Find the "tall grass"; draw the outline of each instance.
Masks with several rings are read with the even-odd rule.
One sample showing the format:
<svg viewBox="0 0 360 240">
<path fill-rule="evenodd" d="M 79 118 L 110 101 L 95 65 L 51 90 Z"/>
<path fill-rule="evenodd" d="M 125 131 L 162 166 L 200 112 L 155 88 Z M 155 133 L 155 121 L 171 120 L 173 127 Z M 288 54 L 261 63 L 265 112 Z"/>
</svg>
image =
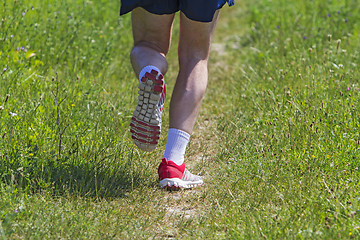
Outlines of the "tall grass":
<svg viewBox="0 0 360 240">
<path fill-rule="evenodd" d="M 4 17 L 1 26 L 1 52 L 0 65 L 3 66 L 0 81 L 0 94 L 2 109 L 0 113 L 1 155 L 0 172 L 2 181 L 8 184 L 15 184 L 31 191 L 42 189 L 58 191 L 69 189 L 92 194 L 101 191 L 105 194 L 120 194 L 121 189 L 130 187 L 129 168 L 136 152 L 122 137 L 127 129 L 127 119 L 130 113 L 131 95 L 134 82 L 122 80 L 133 77 L 127 59 L 131 38 L 130 29 L 123 27 L 129 24 L 129 20 L 118 16 L 119 3 L 80 1 L 31 1 L 5 1 L 1 10 Z M 103 184 L 113 187 L 105 192 Z"/>
<path fill-rule="evenodd" d="M 227 51 L 232 55 L 228 62 L 227 71 L 231 72 L 232 88 L 227 92 L 233 105 L 219 120 L 218 129 L 224 134 L 220 149 L 219 160 L 222 170 L 217 174 L 219 183 L 225 180 L 227 187 L 220 189 L 211 212 L 219 213 L 211 220 L 220 225 L 218 230 L 227 229 L 229 238 L 323 238 L 328 239 L 353 237 L 359 235 L 358 217 L 360 137 L 359 139 L 359 75 L 358 71 L 359 57 L 359 10 L 354 1 L 301 2 L 291 3 L 283 1 L 258 1 L 249 8 L 246 17 L 250 25 L 249 32 L 243 35 L 234 35 L 228 43 Z"/>
</svg>

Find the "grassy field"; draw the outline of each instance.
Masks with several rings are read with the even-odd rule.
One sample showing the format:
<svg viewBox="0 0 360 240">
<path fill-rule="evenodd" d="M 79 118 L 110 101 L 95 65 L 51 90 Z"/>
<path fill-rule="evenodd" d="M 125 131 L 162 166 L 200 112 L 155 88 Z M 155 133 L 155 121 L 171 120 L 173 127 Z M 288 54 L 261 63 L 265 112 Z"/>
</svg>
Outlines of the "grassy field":
<svg viewBox="0 0 360 240">
<path fill-rule="evenodd" d="M 0 6 L 1 19 L 0 26 L 0 239 L 277 239 L 347 239 L 360 237 L 360 151 L 360 72 L 360 9 L 356 0 L 272 1 L 238 1 L 233 8 L 225 7 L 220 18 L 211 55 L 209 84 L 203 106 L 188 149 L 186 163 L 193 172 L 204 175 L 206 184 L 199 189 L 177 192 L 167 192 L 159 190 L 156 171 L 165 147 L 168 118 L 168 103 L 165 108 L 163 132 L 159 146 L 153 153 L 144 153 L 137 150 L 130 138 L 129 124 L 137 97 L 137 82 L 128 59 L 132 44 L 130 16 L 119 17 L 120 1 L 50 0 L 4 0 Z M 178 18 L 174 28 L 174 40 L 169 56 L 169 71 L 165 78 L 170 93 L 173 88 L 177 70 L 177 51 Z"/>
</svg>

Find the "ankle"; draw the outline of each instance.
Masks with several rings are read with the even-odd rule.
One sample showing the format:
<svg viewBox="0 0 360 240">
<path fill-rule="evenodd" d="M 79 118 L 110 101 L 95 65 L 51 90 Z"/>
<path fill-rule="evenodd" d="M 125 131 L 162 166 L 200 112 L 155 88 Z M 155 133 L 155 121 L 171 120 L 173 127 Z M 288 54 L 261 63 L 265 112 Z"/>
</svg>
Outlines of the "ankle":
<svg viewBox="0 0 360 240">
<path fill-rule="evenodd" d="M 181 130 L 173 128 L 170 128 L 168 134 L 167 142 L 164 154 L 164 158 L 169 159 L 178 165 L 182 165 L 184 161 L 184 154 L 185 156 L 186 147 L 190 139 L 190 134 L 187 133 Z"/>
</svg>

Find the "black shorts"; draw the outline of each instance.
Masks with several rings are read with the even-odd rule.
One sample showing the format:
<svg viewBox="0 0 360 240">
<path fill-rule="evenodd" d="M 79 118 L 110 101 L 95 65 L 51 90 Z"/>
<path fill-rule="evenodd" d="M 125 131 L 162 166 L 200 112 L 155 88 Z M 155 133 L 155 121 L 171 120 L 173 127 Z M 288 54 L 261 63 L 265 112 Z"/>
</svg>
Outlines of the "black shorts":
<svg viewBox="0 0 360 240">
<path fill-rule="evenodd" d="M 127 13 L 138 7 L 141 7 L 151 13 L 160 15 L 165 14 L 171 14 L 180 11 L 184 13 L 188 18 L 195 21 L 204 22 L 211 22 L 216 11 L 216 10 L 221 8 L 226 2 L 230 6 L 234 5 L 234 0 L 121 0 L 121 5 L 120 16 Z"/>
</svg>

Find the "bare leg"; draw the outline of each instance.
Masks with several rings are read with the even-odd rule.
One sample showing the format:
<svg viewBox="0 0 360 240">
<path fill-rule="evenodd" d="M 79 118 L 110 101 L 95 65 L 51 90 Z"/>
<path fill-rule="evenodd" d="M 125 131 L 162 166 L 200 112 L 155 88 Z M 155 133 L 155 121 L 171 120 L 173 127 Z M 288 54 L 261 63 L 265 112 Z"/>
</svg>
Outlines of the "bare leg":
<svg viewBox="0 0 360 240">
<path fill-rule="evenodd" d="M 218 16 L 218 10 L 211 23 L 203 23 L 190 20 L 182 13 L 180 15 L 180 32 L 178 52 L 180 69 L 173 93 L 170 105 L 170 127 L 166 146 L 163 159 L 158 169 L 160 184 L 161 187 L 170 190 L 182 188 L 191 188 L 202 185 L 203 181 L 201 177 L 190 173 L 185 167 L 184 158 L 187 145 L 196 120 L 203 97 L 206 89 L 208 77 L 208 70 L 207 68 L 211 42 Z"/>
<path fill-rule="evenodd" d="M 131 61 L 135 74 L 138 76 L 143 67 L 150 65 L 157 67 L 164 75 L 167 70 L 167 62 L 165 57 L 169 50 L 171 39 L 171 33 L 174 14 L 166 15 L 158 15 L 152 14 L 141 8 L 137 8 L 132 11 L 132 26 L 134 42 L 134 46 L 130 55 Z"/>
<path fill-rule="evenodd" d="M 206 89 L 208 77 L 208 61 L 212 36 L 213 35 L 218 17 L 219 11 L 217 11 L 211 23 L 203 23 L 190 20 L 182 13 L 180 13 L 180 34 L 178 52 L 180 69 L 173 93 L 170 105 L 170 128 L 174 128 L 179 129 L 191 134 L 197 117 L 204 94 Z"/>
</svg>

